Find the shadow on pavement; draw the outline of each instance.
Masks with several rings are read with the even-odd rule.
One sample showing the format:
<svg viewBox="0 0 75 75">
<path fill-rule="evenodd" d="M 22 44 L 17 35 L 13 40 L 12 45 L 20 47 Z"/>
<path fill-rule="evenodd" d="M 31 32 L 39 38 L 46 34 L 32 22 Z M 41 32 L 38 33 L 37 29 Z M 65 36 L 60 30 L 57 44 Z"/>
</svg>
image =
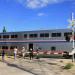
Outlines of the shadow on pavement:
<svg viewBox="0 0 75 75">
<path fill-rule="evenodd" d="M 6 62 L 5 62 L 8 66 L 17 68 L 30 73 L 34 75 L 38 75 L 39 74 L 34 74 L 34 73 L 22 67 L 15 64 L 10 63 Z"/>
</svg>

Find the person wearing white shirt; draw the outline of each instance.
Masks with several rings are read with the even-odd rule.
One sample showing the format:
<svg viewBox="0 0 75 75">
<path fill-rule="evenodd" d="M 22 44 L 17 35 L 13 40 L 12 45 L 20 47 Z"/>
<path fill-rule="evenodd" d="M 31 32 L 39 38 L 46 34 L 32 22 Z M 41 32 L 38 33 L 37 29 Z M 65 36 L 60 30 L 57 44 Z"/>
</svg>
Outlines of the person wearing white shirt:
<svg viewBox="0 0 75 75">
<path fill-rule="evenodd" d="M 14 59 L 16 59 L 17 52 L 17 48 L 15 46 L 14 51 Z"/>
<path fill-rule="evenodd" d="M 25 58 L 26 52 L 26 51 L 25 47 L 22 47 L 22 54 L 23 58 Z"/>
</svg>

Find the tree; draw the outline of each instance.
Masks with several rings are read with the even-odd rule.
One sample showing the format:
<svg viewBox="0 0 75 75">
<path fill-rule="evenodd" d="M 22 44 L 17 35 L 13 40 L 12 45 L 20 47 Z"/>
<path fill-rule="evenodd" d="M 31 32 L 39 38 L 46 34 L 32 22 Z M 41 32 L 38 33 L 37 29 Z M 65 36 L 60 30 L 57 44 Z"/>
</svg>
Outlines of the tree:
<svg viewBox="0 0 75 75">
<path fill-rule="evenodd" d="M 3 32 L 6 32 L 6 29 L 4 25 L 3 30 Z"/>
</svg>

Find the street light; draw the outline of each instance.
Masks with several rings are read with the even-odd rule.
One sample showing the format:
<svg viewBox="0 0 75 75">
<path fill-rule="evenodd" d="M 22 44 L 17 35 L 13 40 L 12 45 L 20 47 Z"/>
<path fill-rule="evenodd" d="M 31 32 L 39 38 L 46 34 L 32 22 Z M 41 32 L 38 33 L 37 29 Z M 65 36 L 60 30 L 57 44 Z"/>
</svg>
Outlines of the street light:
<svg viewBox="0 0 75 75">
<path fill-rule="evenodd" d="M 73 40 L 72 45 L 72 53 L 73 51 L 72 58 L 72 62 L 74 62 L 74 55 L 75 51 L 73 50 L 75 50 L 74 45 L 74 28 L 75 24 L 74 13 L 72 13 L 72 20 L 69 21 L 72 28 L 72 38 L 73 38 L 72 42 Z"/>
</svg>

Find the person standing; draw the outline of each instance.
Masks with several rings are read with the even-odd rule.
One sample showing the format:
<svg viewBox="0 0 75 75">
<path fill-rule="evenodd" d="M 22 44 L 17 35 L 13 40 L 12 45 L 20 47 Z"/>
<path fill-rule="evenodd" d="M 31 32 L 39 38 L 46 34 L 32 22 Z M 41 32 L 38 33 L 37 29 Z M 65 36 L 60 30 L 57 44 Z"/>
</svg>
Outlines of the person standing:
<svg viewBox="0 0 75 75">
<path fill-rule="evenodd" d="M 5 55 L 5 50 L 2 50 L 2 61 L 4 61 Z"/>
<path fill-rule="evenodd" d="M 37 47 L 36 52 L 36 59 L 39 59 L 38 54 L 39 56 L 39 49 Z"/>
<path fill-rule="evenodd" d="M 16 59 L 17 53 L 17 48 L 15 46 L 14 51 L 14 59 Z"/>
<path fill-rule="evenodd" d="M 33 51 L 31 47 L 29 51 L 30 60 L 33 59 Z"/>
<path fill-rule="evenodd" d="M 26 52 L 26 51 L 25 47 L 22 47 L 22 54 L 23 58 L 25 58 Z"/>
</svg>

